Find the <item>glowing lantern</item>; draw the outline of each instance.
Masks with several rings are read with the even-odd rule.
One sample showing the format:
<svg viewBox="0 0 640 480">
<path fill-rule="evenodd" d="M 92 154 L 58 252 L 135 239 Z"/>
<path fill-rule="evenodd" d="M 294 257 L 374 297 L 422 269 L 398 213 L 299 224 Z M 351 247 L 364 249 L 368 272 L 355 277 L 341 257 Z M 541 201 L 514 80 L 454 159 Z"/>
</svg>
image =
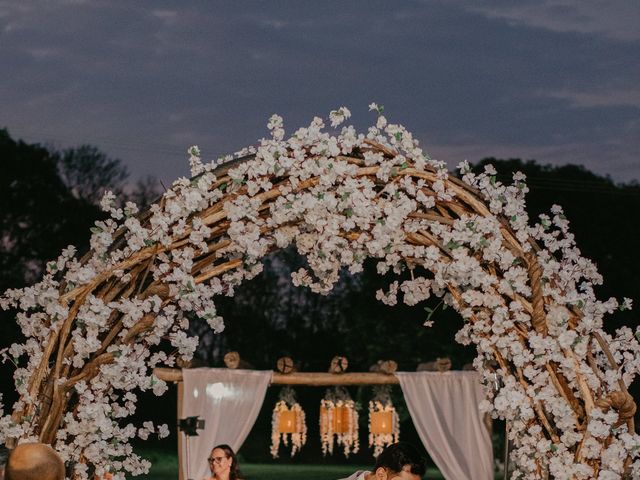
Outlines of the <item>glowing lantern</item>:
<svg viewBox="0 0 640 480">
<path fill-rule="evenodd" d="M 287 434 L 298 433 L 296 429 L 297 425 L 296 414 L 296 410 L 284 409 L 280 411 L 278 430 L 280 434 Z"/>
<path fill-rule="evenodd" d="M 386 446 L 399 441 L 399 419 L 396 411 L 391 401 L 388 391 L 382 390 L 382 393 L 378 393 L 378 399 L 369 402 L 369 446 L 374 446 L 374 456 L 378 456 Z"/>
<path fill-rule="evenodd" d="M 343 447 L 344 454 L 348 457 L 350 453 L 357 453 L 359 449 L 358 428 L 358 416 L 355 403 L 350 399 L 345 390 L 336 390 L 338 394 L 328 391 L 326 398 L 321 400 L 320 415 L 320 432 L 323 454 L 333 453 L 334 442 Z M 341 399 L 335 399 L 339 395 Z"/>
<path fill-rule="evenodd" d="M 346 433 L 350 431 L 350 424 L 351 410 L 352 406 L 336 406 L 334 414 L 334 432 L 340 434 Z"/>
<path fill-rule="evenodd" d="M 329 422 L 329 412 L 327 407 L 323 405 L 320 408 L 320 431 L 321 435 L 327 435 L 330 430 L 331 430 Z"/>
<path fill-rule="evenodd" d="M 374 434 L 384 434 L 388 435 L 393 433 L 393 411 L 373 411 L 370 415 L 370 433 Z"/>
<path fill-rule="evenodd" d="M 275 406 L 272 415 L 272 434 L 271 453 L 274 458 L 278 458 L 278 452 L 281 441 L 286 447 L 290 439 L 292 444 L 291 456 L 295 455 L 306 442 L 307 433 L 306 420 L 305 414 L 301 406 L 296 402 L 292 388 L 286 388 L 281 392 L 280 399 Z"/>
</svg>

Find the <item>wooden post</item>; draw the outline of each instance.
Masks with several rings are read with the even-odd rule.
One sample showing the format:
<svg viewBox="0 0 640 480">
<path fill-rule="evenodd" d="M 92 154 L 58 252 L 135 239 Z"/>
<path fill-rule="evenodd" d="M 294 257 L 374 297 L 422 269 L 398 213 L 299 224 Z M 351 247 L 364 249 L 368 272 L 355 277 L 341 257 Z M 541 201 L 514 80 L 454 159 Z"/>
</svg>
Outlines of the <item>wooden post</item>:
<svg viewBox="0 0 640 480">
<path fill-rule="evenodd" d="M 347 371 L 348 365 L 348 358 L 341 356 L 335 356 L 332 360 L 329 368 L 329 372 L 335 374 L 342 374 Z"/>
<path fill-rule="evenodd" d="M 235 351 L 232 351 L 225 354 L 224 358 L 224 362 L 227 368 L 234 369 L 250 369 L 253 367 L 249 363 L 245 361 L 240 357 L 239 353 Z"/>
<path fill-rule="evenodd" d="M 182 439 L 183 435 L 181 431 L 177 428 L 178 458 L 179 476 L 179 480 L 184 480 L 183 470 L 182 447 Z M 182 415 L 182 409 L 184 389 L 184 381 L 177 382 L 177 419 L 179 420 Z"/>
<path fill-rule="evenodd" d="M 390 360 L 378 360 L 378 362 L 370 367 L 369 372 L 379 372 L 390 375 L 396 372 L 398 366 L 396 361 Z"/>
<path fill-rule="evenodd" d="M 276 368 L 280 373 L 285 374 L 289 374 L 297 371 L 293 359 L 290 357 L 286 356 L 278 359 L 276 364 Z"/>
<path fill-rule="evenodd" d="M 438 357 L 436 360 L 418 364 L 416 371 L 432 371 L 445 372 L 451 370 L 451 360 L 447 357 L 442 358 Z"/>
</svg>

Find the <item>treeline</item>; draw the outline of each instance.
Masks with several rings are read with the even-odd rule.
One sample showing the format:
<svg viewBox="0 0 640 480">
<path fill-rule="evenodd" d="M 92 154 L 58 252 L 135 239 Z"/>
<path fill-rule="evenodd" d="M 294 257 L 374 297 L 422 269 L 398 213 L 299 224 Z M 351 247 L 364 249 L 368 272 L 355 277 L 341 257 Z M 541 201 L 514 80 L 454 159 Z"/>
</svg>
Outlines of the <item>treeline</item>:
<svg viewBox="0 0 640 480">
<path fill-rule="evenodd" d="M 129 181 L 129 173 L 120 160 L 110 158 L 94 146 L 86 145 L 60 150 L 38 144 L 30 144 L 12 138 L 6 129 L 0 129 L 0 291 L 10 288 L 16 288 L 35 282 L 41 275 L 46 261 L 56 258 L 64 247 L 71 244 L 76 245 L 81 251 L 87 248 L 91 227 L 95 221 L 105 217 L 99 206 L 99 201 L 106 190 L 112 190 L 122 201 L 131 200 L 146 206 L 160 194 L 160 184 L 151 177 L 133 183 Z"/>
<path fill-rule="evenodd" d="M 106 215 L 99 209 L 99 202 L 105 190 L 113 190 L 123 201 L 130 200 L 146 205 L 160 195 L 160 184 L 151 177 L 135 182 L 130 181 L 128 171 L 120 160 L 110 158 L 94 146 L 86 145 L 60 150 L 38 144 L 32 144 L 13 139 L 6 129 L 0 129 L 0 293 L 9 288 L 18 288 L 34 283 L 41 277 L 46 262 L 57 257 L 66 246 L 75 245 L 81 253 L 88 249 L 91 225 Z M 0 349 L 22 339 L 12 312 L 0 311 Z M 4 394 L 5 407 L 10 406 L 15 398 L 12 378 L 14 365 L 0 364 L 0 393 Z"/>
</svg>

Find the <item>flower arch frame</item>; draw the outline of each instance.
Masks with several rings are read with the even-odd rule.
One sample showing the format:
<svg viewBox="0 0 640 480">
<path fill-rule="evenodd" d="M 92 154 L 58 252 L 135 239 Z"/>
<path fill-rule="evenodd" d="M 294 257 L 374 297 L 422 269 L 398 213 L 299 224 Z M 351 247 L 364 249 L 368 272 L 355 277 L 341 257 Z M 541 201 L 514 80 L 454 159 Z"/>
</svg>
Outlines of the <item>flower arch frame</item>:
<svg viewBox="0 0 640 480">
<path fill-rule="evenodd" d="M 498 181 L 492 166 L 475 175 L 466 163 L 460 164 L 460 177 L 450 174 L 443 163 L 429 158 L 404 126 L 388 123 L 379 106 L 371 104 L 378 120 L 364 135 L 343 123 L 351 114 L 344 106 L 329 115 L 333 131 L 326 131 L 323 119 L 317 118 L 285 140 L 282 118 L 274 115 L 267 124 L 272 136 L 222 162 L 202 163 L 197 146 L 189 149 L 192 179 L 181 178 L 147 211 L 140 213 L 133 203 L 119 209 L 110 193 L 101 202 L 111 218 L 95 223 L 89 253 L 78 259 L 72 246 L 49 264 L 42 280 L 34 286 L 5 292 L 0 301 L 2 308 L 15 310 L 26 340 L 3 351 L 21 365 L 13 376 L 20 399 L 13 407 L 13 413 L 0 418 L 0 440 L 38 440 L 52 444 L 73 467 L 76 479 L 103 475 L 108 468 L 118 478 L 147 471 L 150 465 L 131 451 L 130 438 L 168 431 L 146 421 L 141 429 L 121 421 L 135 411 L 136 388 L 162 394 L 167 386 L 151 373 L 156 365 L 172 365 L 175 358 L 157 347 L 165 338 L 182 358 L 191 358 L 198 340 L 187 335 L 188 311 L 203 318 L 218 332 L 225 326 L 213 302 L 217 295 L 232 295 L 236 286 L 260 273 L 262 256 L 292 244 L 307 259 L 308 267 L 292 274 L 293 283 L 326 294 L 338 279 L 340 268 L 359 273 L 366 258 L 377 258 L 379 272 L 410 272 L 410 280 L 396 281 L 376 298 L 393 306 L 401 292 L 404 302 L 412 306 L 436 294 L 461 314 L 465 322 L 455 339 L 477 347 L 475 366 L 484 376 L 488 396 L 482 407 L 511 423 L 516 478 L 621 478 L 625 475 L 640 476 L 640 439 L 634 428 L 635 402 L 626 389 L 640 369 L 640 345 L 629 327 L 610 335 L 603 330 L 603 316 L 629 304 L 596 299 L 592 286 L 602 281 L 594 264 L 581 256 L 559 206 L 532 225 L 525 209 L 526 183 L 519 173 L 508 186 Z M 501 381 L 495 389 L 494 373 Z"/>
</svg>

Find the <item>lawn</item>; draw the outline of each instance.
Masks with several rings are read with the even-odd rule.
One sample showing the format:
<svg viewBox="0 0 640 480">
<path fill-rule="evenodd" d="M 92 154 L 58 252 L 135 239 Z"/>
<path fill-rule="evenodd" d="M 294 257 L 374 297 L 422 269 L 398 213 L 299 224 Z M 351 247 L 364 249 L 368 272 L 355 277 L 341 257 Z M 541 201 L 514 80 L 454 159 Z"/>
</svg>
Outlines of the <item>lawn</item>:
<svg viewBox="0 0 640 480">
<path fill-rule="evenodd" d="M 252 480 L 256 479 L 265 480 L 334 480 L 348 476 L 358 469 L 366 469 L 368 466 L 315 465 L 251 464 L 243 463 L 242 471 L 247 480 Z M 149 451 L 142 455 L 152 461 L 153 465 L 149 474 L 145 476 L 135 477 L 140 479 L 159 480 L 178 480 L 178 473 L 177 458 L 171 455 Z M 429 480 L 442 480 L 443 478 L 437 470 L 429 470 L 425 478 Z"/>
</svg>

